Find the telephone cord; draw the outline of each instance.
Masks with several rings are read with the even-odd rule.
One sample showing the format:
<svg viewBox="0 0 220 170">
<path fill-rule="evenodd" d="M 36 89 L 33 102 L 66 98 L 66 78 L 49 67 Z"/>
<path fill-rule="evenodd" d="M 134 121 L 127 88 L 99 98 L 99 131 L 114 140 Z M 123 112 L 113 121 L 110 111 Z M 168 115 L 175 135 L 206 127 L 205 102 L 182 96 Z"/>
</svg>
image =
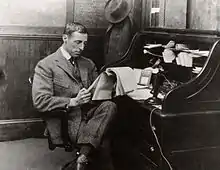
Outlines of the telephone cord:
<svg viewBox="0 0 220 170">
<path fill-rule="evenodd" d="M 157 144 L 159 148 L 160 153 L 162 157 L 168 165 L 170 170 L 174 170 L 173 169 L 170 162 L 168 160 L 165 156 L 162 150 L 162 148 L 158 139 L 157 135 L 155 131 L 155 128 L 152 124 L 152 115 L 155 110 L 159 109 L 160 108 L 156 108 L 152 109 L 152 110 L 150 114 L 150 121 L 149 119 L 151 129 L 154 136 Z"/>
</svg>

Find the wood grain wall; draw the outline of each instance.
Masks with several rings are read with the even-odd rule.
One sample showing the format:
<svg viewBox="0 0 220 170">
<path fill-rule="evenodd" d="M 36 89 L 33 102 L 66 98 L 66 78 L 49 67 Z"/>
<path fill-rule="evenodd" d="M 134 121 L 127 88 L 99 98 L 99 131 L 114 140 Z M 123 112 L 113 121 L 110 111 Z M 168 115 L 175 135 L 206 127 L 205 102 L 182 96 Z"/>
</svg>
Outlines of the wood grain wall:
<svg viewBox="0 0 220 170">
<path fill-rule="evenodd" d="M 108 27 L 110 23 L 105 19 L 104 12 L 105 5 L 108 0 L 75 0 L 74 7 L 74 20 L 83 24 L 88 28 L 106 28 Z M 132 9 L 130 13 L 130 17 L 132 18 L 136 25 L 138 30 L 141 26 L 142 10 L 142 0 L 132 0 L 128 2 L 130 2 L 133 4 Z"/>
<path fill-rule="evenodd" d="M 49 39 L 49 38 L 44 39 L 33 37 L 34 38 L 26 37 L 0 37 L 0 48 L 1 68 L 3 71 L 5 76 L 1 83 L 0 90 L 0 119 L 8 119 L 31 118 L 37 116 L 33 109 L 32 105 L 31 96 L 31 87 L 28 80 L 29 77 L 33 71 L 36 64 L 39 60 L 45 56 L 47 52 L 51 51 L 55 51 L 55 50 L 61 43 L 60 38 L 53 38 Z"/>
<path fill-rule="evenodd" d="M 195 29 L 213 30 L 217 30 L 217 25 L 219 21 L 219 18 L 217 18 L 217 14 L 219 9 L 220 1 L 218 0 L 189 0 L 189 8 L 191 9 L 187 10 L 190 12 L 189 19 L 188 17 L 189 21 L 190 28 Z"/>
<path fill-rule="evenodd" d="M 186 28 L 186 20 L 187 4 L 187 0 L 175 1 L 177 0 L 166 0 L 165 7 L 165 13 L 164 20 L 165 18 L 164 26 L 168 28 L 178 28 L 182 29 Z"/>
<path fill-rule="evenodd" d="M 219 31 L 220 29 L 220 1 L 218 0 L 183 0 L 179 1 L 173 0 L 160 0 L 159 24 L 159 27 L 179 29 L 184 29 L 207 30 L 215 30 Z M 150 27 L 151 27 L 149 20 L 150 20 L 152 2 L 156 0 L 141 0 L 143 1 L 143 5 L 141 6 L 145 7 L 144 11 L 142 11 L 143 28 Z"/>
</svg>

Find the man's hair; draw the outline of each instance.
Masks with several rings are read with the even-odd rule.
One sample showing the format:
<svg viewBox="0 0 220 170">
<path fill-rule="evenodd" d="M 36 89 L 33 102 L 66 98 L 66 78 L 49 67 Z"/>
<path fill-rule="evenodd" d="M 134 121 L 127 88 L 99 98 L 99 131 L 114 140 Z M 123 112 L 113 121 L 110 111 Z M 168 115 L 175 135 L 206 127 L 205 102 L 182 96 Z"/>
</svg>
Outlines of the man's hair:
<svg viewBox="0 0 220 170">
<path fill-rule="evenodd" d="M 71 22 L 73 23 L 67 23 L 64 29 L 64 30 L 63 34 L 70 35 L 74 32 L 83 33 L 87 34 L 88 32 L 86 28 L 86 27 L 81 24 L 76 22 Z"/>
</svg>

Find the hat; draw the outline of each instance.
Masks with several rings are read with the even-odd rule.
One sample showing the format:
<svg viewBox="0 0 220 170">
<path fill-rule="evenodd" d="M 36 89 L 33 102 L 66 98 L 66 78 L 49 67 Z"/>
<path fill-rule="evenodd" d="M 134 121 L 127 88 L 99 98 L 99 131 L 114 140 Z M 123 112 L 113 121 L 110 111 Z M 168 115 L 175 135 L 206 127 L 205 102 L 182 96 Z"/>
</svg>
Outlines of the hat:
<svg viewBox="0 0 220 170">
<path fill-rule="evenodd" d="M 122 21 L 127 17 L 130 12 L 132 8 L 132 0 L 110 0 L 106 3 L 105 8 L 105 16 L 106 20 L 107 20 L 112 23 L 118 23 Z"/>
</svg>

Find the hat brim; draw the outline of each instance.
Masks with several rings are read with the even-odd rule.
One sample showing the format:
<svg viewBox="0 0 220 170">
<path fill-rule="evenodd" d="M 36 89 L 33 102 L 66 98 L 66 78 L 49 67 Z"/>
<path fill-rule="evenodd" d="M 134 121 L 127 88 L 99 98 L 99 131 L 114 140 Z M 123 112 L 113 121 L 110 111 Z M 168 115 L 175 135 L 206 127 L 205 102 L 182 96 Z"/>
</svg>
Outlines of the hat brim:
<svg viewBox="0 0 220 170">
<path fill-rule="evenodd" d="M 111 23 L 119 23 L 125 19 L 129 14 L 132 8 L 132 0 L 126 0 L 128 5 L 127 6 L 126 10 L 124 11 L 120 17 L 116 19 L 111 16 L 111 15 L 106 9 L 111 1 L 112 0 L 109 0 L 106 4 L 104 10 L 104 12 L 106 20 L 110 22 Z"/>
</svg>

